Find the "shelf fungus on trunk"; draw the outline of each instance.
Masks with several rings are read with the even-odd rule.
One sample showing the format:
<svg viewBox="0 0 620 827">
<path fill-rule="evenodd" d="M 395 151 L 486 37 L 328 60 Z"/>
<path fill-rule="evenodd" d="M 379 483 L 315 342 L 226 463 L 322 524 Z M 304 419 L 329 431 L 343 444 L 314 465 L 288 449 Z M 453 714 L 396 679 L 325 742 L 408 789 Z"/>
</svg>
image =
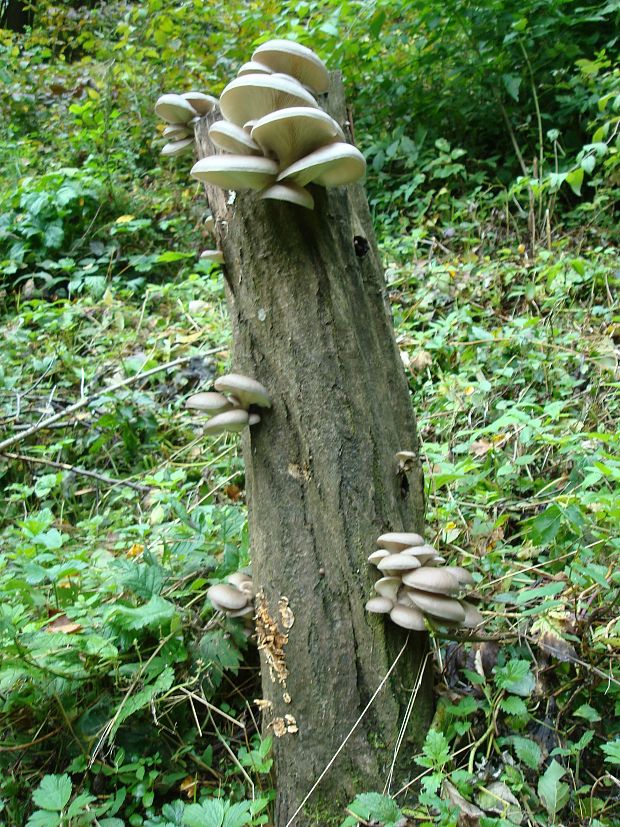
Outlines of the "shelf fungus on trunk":
<svg viewBox="0 0 620 827">
<path fill-rule="evenodd" d="M 222 119 L 211 125 L 209 133 L 212 143 L 222 152 L 202 159 L 191 169 L 191 175 L 201 181 L 233 191 L 257 189 L 259 198 L 277 200 L 308 209 L 314 209 L 315 199 L 305 187 L 307 183 L 329 188 L 352 183 L 364 177 L 366 168 L 364 156 L 346 140 L 342 126 L 322 109 L 316 98 L 327 91 L 329 83 L 328 68 L 313 51 L 292 41 L 270 39 L 256 49 L 251 60 L 241 66 L 236 77 L 223 90 L 219 102 Z"/>
<path fill-rule="evenodd" d="M 214 384 L 215 391 L 203 392 L 192 395 L 186 401 L 186 407 L 207 414 L 210 418 L 204 427 L 204 432 L 212 435 L 226 432 L 237 433 L 260 422 L 260 415 L 256 409 L 271 408 L 271 400 L 267 391 L 262 384 L 251 378 L 238 374 L 228 374 L 217 379 Z"/>
<path fill-rule="evenodd" d="M 462 598 L 462 593 L 465 588 L 474 584 L 474 578 L 468 570 L 459 566 L 443 566 L 445 559 L 417 533 L 391 532 L 380 536 L 376 542 L 380 548 L 369 555 L 368 562 L 377 567 L 383 576 L 374 585 L 376 595 L 366 603 L 366 610 L 371 613 L 388 614 L 394 623 L 406 629 L 424 631 L 429 627 L 439 626 L 475 628 L 484 620 L 477 607 Z"/>
</svg>

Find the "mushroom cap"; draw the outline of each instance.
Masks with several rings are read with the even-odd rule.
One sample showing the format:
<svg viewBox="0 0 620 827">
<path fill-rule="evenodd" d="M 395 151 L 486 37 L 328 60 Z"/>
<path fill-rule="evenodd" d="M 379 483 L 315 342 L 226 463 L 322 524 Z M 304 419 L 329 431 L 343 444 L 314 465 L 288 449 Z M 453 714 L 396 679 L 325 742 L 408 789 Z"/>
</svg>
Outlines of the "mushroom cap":
<svg viewBox="0 0 620 827">
<path fill-rule="evenodd" d="M 246 595 L 239 591 L 237 587 L 231 584 L 222 583 L 210 587 L 207 592 L 207 596 L 216 608 L 231 611 L 236 611 L 244 608 L 247 604 L 248 600 Z"/>
<path fill-rule="evenodd" d="M 445 566 L 442 571 L 448 572 L 453 575 L 462 586 L 469 585 L 473 585 L 475 581 L 471 573 L 466 569 L 460 566 Z"/>
<path fill-rule="evenodd" d="M 423 538 L 417 533 L 398 532 L 390 532 L 381 535 L 377 540 L 377 544 L 380 548 L 384 548 L 395 553 L 410 547 L 423 546 L 424 542 Z"/>
<path fill-rule="evenodd" d="M 468 628 L 474 628 L 483 622 L 484 618 L 478 609 L 472 604 L 463 600 L 459 602 L 465 612 L 465 618 L 463 622 L 463 625 Z"/>
<path fill-rule="evenodd" d="M 313 107 L 297 106 L 271 112 L 258 120 L 252 130 L 252 138 L 261 148 L 265 155 L 277 157 L 282 169 L 319 148 L 337 142 L 344 142 L 345 136 L 337 122 L 324 111 Z"/>
<path fill-rule="evenodd" d="M 188 397 L 185 403 L 185 407 L 213 414 L 215 414 L 230 410 L 233 406 L 230 400 L 222 394 L 214 392 L 201 392 Z"/>
<path fill-rule="evenodd" d="M 235 79 L 226 86 L 220 97 L 220 110 L 226 119 L 238 125 L 244 125 L 247 121 L 259 119 L 265 115 L 278 109 L 297 106 L 306 106 L 319 108 L 311 93 L 307 91 L 299 84 L 283 78 L 275 78 L 271 75 L 259 74 L 248 74 Z"/>
<path fill-rule="evenodd" d="M 401 584 L 401 577 L 386 576 L 381 578 L 374 584 L 374 588 L 377 593 L 378 594 L 391 600 L 395 603 L 397 599 L 397 594 Z"/>
<path fill-rule="evenodd" d="M 239 374 L 232 373 L 227 375 L 220 377 L 214 383 L 216 390 L 226 393 L 233 394 L 239 401 L 243 407 L 248 407 L 254 405 L 267 408 L 271 408 L 271 401 L 266 389 L 262 384 L 255 380 Z"/>
<path fill-rule="evenodd" d="M 380 571 L 390 574 L 400 572 L 408 572 L 420 568 L 421 562 L 417 557 L 403 553 L 390 554 L 379 561 L 377 567 Z"/>
<path fill-rule="evenodd" d="M 184 125 L 174 124 L 169 124 L 163 129 L 162 136 L 170 141 L 174 141 L 181 140 L 190 136 L 193 136 L 193 130 Z"/>
<path fill-rule="evenodd" d="M 170 142 L 164 145 L 161 151 L 161 154 L 166 157 L 177 157 L 191 150 L 194 142 L 194 137 L 186 137 L 186 138 Z"/>
<path fill-rule="evenodd" d="M 424 545 L 425 546 L 414 546 L 403 549 L 400 553 L 416 557 L 419 561 L 421 565 L 425 565 L 437 557 L 436 551 L 428 546 Z"/>
<path fill-rule="evenodd" d="M 181 97 L 186 100 L 199 115 L 207 115 L 218 103 L 217 98 L 197 91 L 191 91 L 186 93 L 182 93 Z"/>
<path fill-rule="evenodd" d="M 247 595 L 252 599 L 254 595 L 254 590 L 253 583 L 251 579 L 247 579 L 239 584 L 237 586 L 241 592 Z"/>
<path fill-rule="evenodd" d="M 251 577 L 247 574 L 241 571 L 237 571 L 232 573 L 225 578 L 226 582 L 240 588 L 243 583 L 250 582 L 251 584 Z"/>
<path fill-rule="evenodd" d="M 374 565 L 377 565 L 379 561 L 391 553 L 385 549 L 380 549 L 371 553 L 368 557 L 368 562 Z"/>
<path fill-rule="evenodd" d="M 312 182 L 324 187 L 330 187 L 348 184 L 360 179 L 364 176 L 366 168 L 366 162 L 363 155 L 356 147 L 344 142 L 330 144 L 314 151 L 294 163 L 282 171 L 278 177 L 278 181 L 292 181 L 302 186 Z"/>
<path fill-rule="evenodd" d="M 215 221 L 213 215 L 208 215 L 204 222 L 203 226 L 206 233 L 211 234 L 215 231 Z"/>
<path fill-rule="evenodd" d="M 458 601 L 442 594 L 431 593 L 415 589 L 411 589 L 408 593 L 410 599 L 418 609 L 434 617 L 453 622 L 461 623 L 465 620 L 466 614 L 465 610 Z"/>
<path fill-rule="evenodd" d="M 235 190 L 252 189 L 261 189 L 274 183 L 278 168 L 274 161 L 266 158 L 246 155 L 215 155 L 201 159 L 193 166 L 190 174 L 202 182 L 213 184 L 222 188 Z"/>
<path fill-rule="evenodd" d="M 256 155 L 262 155 L 260 146 L 254 141 L 249 133 L 244 128 L 229 121 L 221 120 L 212 124 L 209 129 L 209 136 L 213 144 L 217 147 L 229 153 Z"/>
<path fill-rule="evenodd" d="M 155 113 L 166 122 L 170 124 L 185 124 L 195 117 L 196 112 L 189 102 L 180 95 L 169 93 L 159 97 L 155 105 Z"/>
<path fill-rule="evenodd" d="M 200 256 L 200 259 L 220 264 L 224 264 L 224 256 L 222 250 L 203 250 Z"/>
<path fill-rule="evenodd" d="M 254 412 L 250 412 L 249 414 L 248 421 L 248 425 L 251 427 L 256 424 L 258 424 L 261 420 L 261 418 L 259 414 Z"/>
<path fill-rule="evenodd" d="M 250 604 L 239 610 L 233 611 L 227 611 L 226 613 L 228 617 L 246 617 L 254 614 L 254 605 Z"/>
<path fill-rule="evenodd" d="M 425 631 L 426 629 L 423 612 L 413 606 L 409 606 L 397 603 L 390 612 L 390 618 L 395 624 L 404 628 L 419 631 Z"/>
<path fill-rule="evenodd" d="M 392 609 L 394 605 L 393 601 L 389 598 L 382 595 L 369 599 L 365 605 L 365 607 L 368 612 L 382 614 L 389 613 Z"/>
<path fill-rule="evenodd" d="M 428 568 L 442 566 L 446 562 L 446 558 L 440 555 L 436 554 L 428 560 L 425 564 Z"/>
<path fill-rule="evenodd" d="M 445 595 L 457 594 L 460 590 L 460 585 L 455 576 L 441 568 L 430 568 L 426 566 L 415 571 L 409 571 L 403 577 L 403 583 L 407 586 L 429 592 Z"/>
<path fill-rule="evenodd" d="M 248 61 L 241 66 L 236 75 L 239 77 L 249 74 L 271 74 L 272 70 L 264 64 L 254 61 Z"/>
<path fill-rule="evenodd" d="M 396 453 L 395 458 L 401 462 L 405 462 L 409 460 L 414 460 L 418 458 L 417 454 L 411 451 L 404 450 Z"/>
<path fill-rule="evenodd" d="M 295 204 L 312 210 L 314 206 L 314 198 L 307 190 L 294 184 L 288 183 L 286 184 L 275 184 L 261 192 L 259 197 L 262 199 L 267 199 L 283 201 Z"/>
<path fill-rule="evenodd" d="M 293 41 L 275 39 L 264 43 L 256 49 L 252 56 L 252 61 L 258 62 L 268 67 L 275 72 L 281 72 L 291 75 L 314 90 L 318 95 L 327 92 L 329 85 L 329 74 L 324 63 L 312 50 Z"/>
<path fill-rule="evenodd" d="M 215 434 L 226 432 L 238 433 L 248 426 L 248 411 L 237 408 L 215 415 L 204 425 L 204 433 Z"/>
</svg>

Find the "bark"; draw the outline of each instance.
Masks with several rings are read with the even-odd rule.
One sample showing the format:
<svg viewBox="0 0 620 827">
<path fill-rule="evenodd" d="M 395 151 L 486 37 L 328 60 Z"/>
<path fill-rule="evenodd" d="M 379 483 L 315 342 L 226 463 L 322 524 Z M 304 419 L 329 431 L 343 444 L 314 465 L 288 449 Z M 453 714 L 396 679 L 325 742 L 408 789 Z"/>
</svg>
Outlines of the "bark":
<svg viewBox="0 0 620 827">
<path fill-rule="evenodd" d="M 406 634 L 383 617 L 366 615 L 364 608 L 377 573 L 365 562 L 381 532 L 423 529 L 423 490 L 420 463 L 400 472 L 395 455 L 398 450 L 417 450 L 416 428 L 406 380 L 386 302 L 384 278 L 362 185 L 325 190 L 314 186 L 315 211 L 277 202 L 259 200 L 255 194 L 231 194 L 208 185 L 206 189 L 226 263 L 224 271 L 234 338 L 233 369 L 258 379 L 270 392 L 274 406 L 244 438 L 253 580 L 265 596 L 258 601 L 259 629 L 266 725 L 278 733 L 288 725 L 292 730 L 274 739 L 277 796 L 275 824 L 284 827 L 350 730 L 406 640 Z M 411 632 L 405 652 L 387 684 L 294 824 L 298 826 L 340 824 L 345 806 L 358 791 L 382 790 L 405 708 L 427 649 L 427 635 Z M 397 766 L 398 778 L 410 778 L 412 756 L 424 737 L 432 712 L 431 670 L 427 668 Z M 324 107 L 347 127 L 342 81 L 335 75 Z M 204 118 L 198 128 L 199 156 L 213 154 Z"/>
</svg>

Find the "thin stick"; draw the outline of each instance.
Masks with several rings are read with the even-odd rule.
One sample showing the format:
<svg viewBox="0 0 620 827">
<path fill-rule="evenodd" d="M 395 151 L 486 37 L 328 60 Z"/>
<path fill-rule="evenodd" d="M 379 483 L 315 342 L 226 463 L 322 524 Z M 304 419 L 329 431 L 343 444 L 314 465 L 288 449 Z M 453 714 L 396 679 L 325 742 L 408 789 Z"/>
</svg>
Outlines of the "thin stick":
<svg viewBox="0 0 620 827">
<path fill-rule="evenodd" d="M 364 709 L 340 745 L 299 806 L 287 823 L 284 827 L 290 827 L 322 780 L 329 770 L 364 717 L 389 678 L 405 650 L 409 641 L 409 633 L 404 644 L 388 671 L 382 680 Z"/>
<path fill-rule="evenodd" d="M 102 474 L 77 467 L 66 463 L 49 460 L 43 458 L 9 452 L 0 451 L 0 455 L 12 460 L 25 462 L 35 464 L 39 464 L 92 478 L 112 487 L 123 485 L 131 488 L 140 492 L 149 492 L 154 486 L 140 484 L 120 479 L 116 479 Z"/>
<path fill-rule="evenodd" d="M 0 452 L 47 427 L 53 423 L 65 417 L 86 406 L 99 397 L 113 392 L 147 378 L 157 373 L 174 368 L 189 361 L 197 355 L 204 356 L 214 354 L 223 350 L 223 345 L 201 353 L 185 356 L 137 374 L 100 390 L 90 396 L 84 396 L 79 401 L 22 432 L 0 442 Z"/>
</svg>

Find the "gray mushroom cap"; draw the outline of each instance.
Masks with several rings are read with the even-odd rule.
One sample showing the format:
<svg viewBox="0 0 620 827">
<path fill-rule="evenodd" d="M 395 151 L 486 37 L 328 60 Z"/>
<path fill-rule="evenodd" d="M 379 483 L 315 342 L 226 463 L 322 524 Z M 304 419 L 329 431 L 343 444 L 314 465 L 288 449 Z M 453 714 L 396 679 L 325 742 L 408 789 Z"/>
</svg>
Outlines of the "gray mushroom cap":
<svg viewBox="0 0 620 827">
<path fill-rule="evenodd" d="M 429 546 L 424 545 L 422 546 L 414 546 L 403 549 L 400 553 L 416 557 L 422 566 L 433 560 L 437 557 L 437 552 Z"/>
<path fill-rule="evenodd" d="M 407 572 L 403 577 L 403 583 L 408 586 L 428 592 L 448 595 L 457 594 L 460 590 L 460 585 L 455 576 L 441 568 L 430 568 L 425 566 L 414 571 Z"/>
<path fill-rule="evenodd" d="M 423 612 L 440 619 L 461 623 L 465 620 L 466 614 L 465 610 L 458 601 L 442 594 L 431 593 L 414 589 L 410 589 L 409 594 L 410 601 Z"/>
<path fill-rule="evenodd" d="M 239 588 L 242 584 L 247 582 L 251 583 L 251 577 L 247 574 L 241 571 L 237 571 L 232 573 L 225 578 L 226 582 L 231 584 Z"/>
<path fill-rule="evenodd" d="M 465 612 L 465 617 L 462 623 L 466 628 L 474 628 L 483 622 L 484 618 L 478 609 L 472 604 L 463 600 L 459 602 Z"/>
<path fill-rule="evenodd" d="M 251 603 L 241 609 L 234 611 L 227 611 L 227 617 L 247 617 L 254 614 L 254 607 Z"/>
<path fill-rule="evenodd" d="M 279 110 L 268 114 L 257 121 L 252 130 L 252 138 L 261 148 L 265 155 L 277 158 L 282 168 L 288 167 L 296 161 L 323 146 L 344 141 L 345 137 L 338 123 L 324 111 L 313 107 L 303 107 L 299 106 Z"/>
<path fill-rule="evenodd" d="M 247 407 L 254 405 L 267 408 L 271 408 L 271 400 L 265 387 L 257 381 L 248 377 L 239 374 L 231 373 L 217 379 L 214 384 L 216 390 L 233 395 L 238 399 L 243 407 Z"/>
<path fill-rule="evenodd" d="M 377 540 L 377 544 L 380 548 L 384 548 L 393 552 L 398 552 L 406 548 L 425 545 L 422 536 L 416 533 L 400 532 L 389 532 L 381 535 Z"/>
<path fill-rule="evenodd" d="M 398 591 L 401 585 L 401 581 L 400 577 L 386 576 L 381 578 L 374 584 L 374 588 L 377 594 L 390 599 L 396 603 Z"/>
<path fill-rule="evenodd" d="M 248 61 L 241 66 L 237 73 L 238 77 L 249 74 L 272 74 L 272 70 L 267 66 L 255 61 Z"/>
<path fill-rule="evenodd" d="M 229 611 L 236 611 L 244 608 L 248 604 L 247 596 L 241 592 L 234 585 L 222 583 L 210 587 L 207 592 L 207 596 L 216 608 L 220 608 Z"/>
<path fill-rule="evenodd" d="M 390 574 L 394 574 L 402 572 L 408 572 L 421 567 L 421 561 L 412 555 L 408 555 L 404 553 L 398 553 L 394 554 L 390 554 L 377 562 L 377 568 L 382 572 Z"/>
<path fill-rule="evenodd" d="M 237 78 L 229 83 L 222 92 L 220 99 L 220 110 L 226 119 L 240 126 L 251 120 L 256 120 L 275 110 L 295 106 L 306 106 L 319 108 L 311 93 L 305 90 L 300 84 L 291 82 L 283 78 L 275 78 L 271 75 L 259 74 L 249 74 Z"/>
<path fill-rule="evenodd" d="M 193 130 L 185 125 L 173 124 L 169 124 L 163 129 L 162 136 L 170 141 L 174 141 L 181 140 L 188 137 L 193 136 Z"/>
<path fill-rule="evenodd" d="M 214 145 L 226 152 L 238 154 L 261 155 L 261 148 L 252 138 L 249 132 L 241 126 L 234 124 L 229 121 L 221 120 L 212 124 L 209 129 L 209 137 Z"/>
<path fill-rule="evenodd" d="M 310 49 L 298 43 L 287 40 L 274 39 L 264 43 L 256 49 L 252 56 L 252 61 L 261 63 L 269 67 L 273 72 L 281 72 L 291 75 L 304 84 L 312 88 L 316 93 L 321 94 L 327 91 L 329 87 L 329 74 L 323 61 Z"/>
<path fill-rule="evenodd" d="M 190 174 L 202 182 L 212 184 L 227 189 L 237 190 L 252 189 L 261 189 L 275 182 L 278 169 L 277 165 L 273 160 L 261 157 L 242 155 L 215 155 L 200 159 L 192 168 Z"/>
<path fill-rule="evenodd" d="M 248 426 L 248 412 L 242 409 L 234 408 L 234 409 L 218 414 L 210 419 L 204 426 L 204 432 L 212 435 L 227 432 L 238 433 Z"/>
<path fill-rule="evenodd" d="M 194 409 L 212 414 L 220 413 L 232 409 L 233 405 L 229 399 L 221 393 L 213 392 L 201 392 L 188 397 L 185 404 L 186 408 Z"/>
<path fill-rule="evenodd" d="M 390 612 L 390 618 L 394 623 L 402 628 L 419 631 L 425 631 L 426 629 L 423 613 L 418 609 L 412 606 L 408 606 L 398 603 L 393 608 Z"/>
<path fill-rule="evenodd" d="M 448 572 L 453 575 L 462 586 L 471 585 L 475 583 L 473 576 L 468 570 L 460 566 L 445 566 L 442 571 Z"/>
<path fill-rule="evenodd" d="M 368 562 L 376 566 L 380 560 L 389 555 L 391 553 L 385 549 L 380 549 L 371 553 L 368 558 Z"/>
<path fill-rule="evenodd" d="M 193 107 L 180 95 L 169 93 L 159 97 L 155 105 L 155 113 L 165 121 L 170 124 L 185 124 L 195 117 L 196 113 Z"/>
<path fill-rule="evenodd" d="M 369 599 L 365 605 L 366 610 L 371 613 L 384 614 L 390 612 L 394 605 L 393 601 L 386 597 L 380 595 Z"/>
<path fill-rule="evenodd" d="M 193 137 L 187 137 L 180 140 L 172 141 L 164 145 L 160 153 L 165 157 L 177 157 L 191 151 L 194 141 Z"/>
<path fill-rule="evenodd" d="M 260 193 L 260 199 L 277 200 L 287 202 L 310 209 L 314 209 L 314 198 L 307 190 L 294 184 L 275 184 Z"/>
<path fill-rule="evenodd" d="M 254 412 L 250 412 L 249 414 L 248 421 L 248 425 L 251 427 L 261 422 L 261 418 L 259 414 Z"/>
<path fill-rule="evenodd" d="M 208 261 L 219 264 L 224 264 L 224 256 L 222 250 L 209 250 L 205 250 L 201 252 L 200 259 Z"/>
<path fill-rule="evenodd" d="M 218 104 L 217 98 L 197 91 L 191 91 L 186 93 L 182 93 L 181 97 L 186 100 L 199 115 L 205 115 L 212 111 L 214 107 Z"/>
<path fill-rule="evenodd" d="M 326 188 L 349 184 L 363 178 L 366 170 L 366 162 L 363 155 L 356 147 L 344 142 L 337 142 L 322 147 L 295 162 L 281 172 L 278 177 L 278 182 L 285 181 L 291 181 L 303 187 L 312 182 Z"/>
</svg>

